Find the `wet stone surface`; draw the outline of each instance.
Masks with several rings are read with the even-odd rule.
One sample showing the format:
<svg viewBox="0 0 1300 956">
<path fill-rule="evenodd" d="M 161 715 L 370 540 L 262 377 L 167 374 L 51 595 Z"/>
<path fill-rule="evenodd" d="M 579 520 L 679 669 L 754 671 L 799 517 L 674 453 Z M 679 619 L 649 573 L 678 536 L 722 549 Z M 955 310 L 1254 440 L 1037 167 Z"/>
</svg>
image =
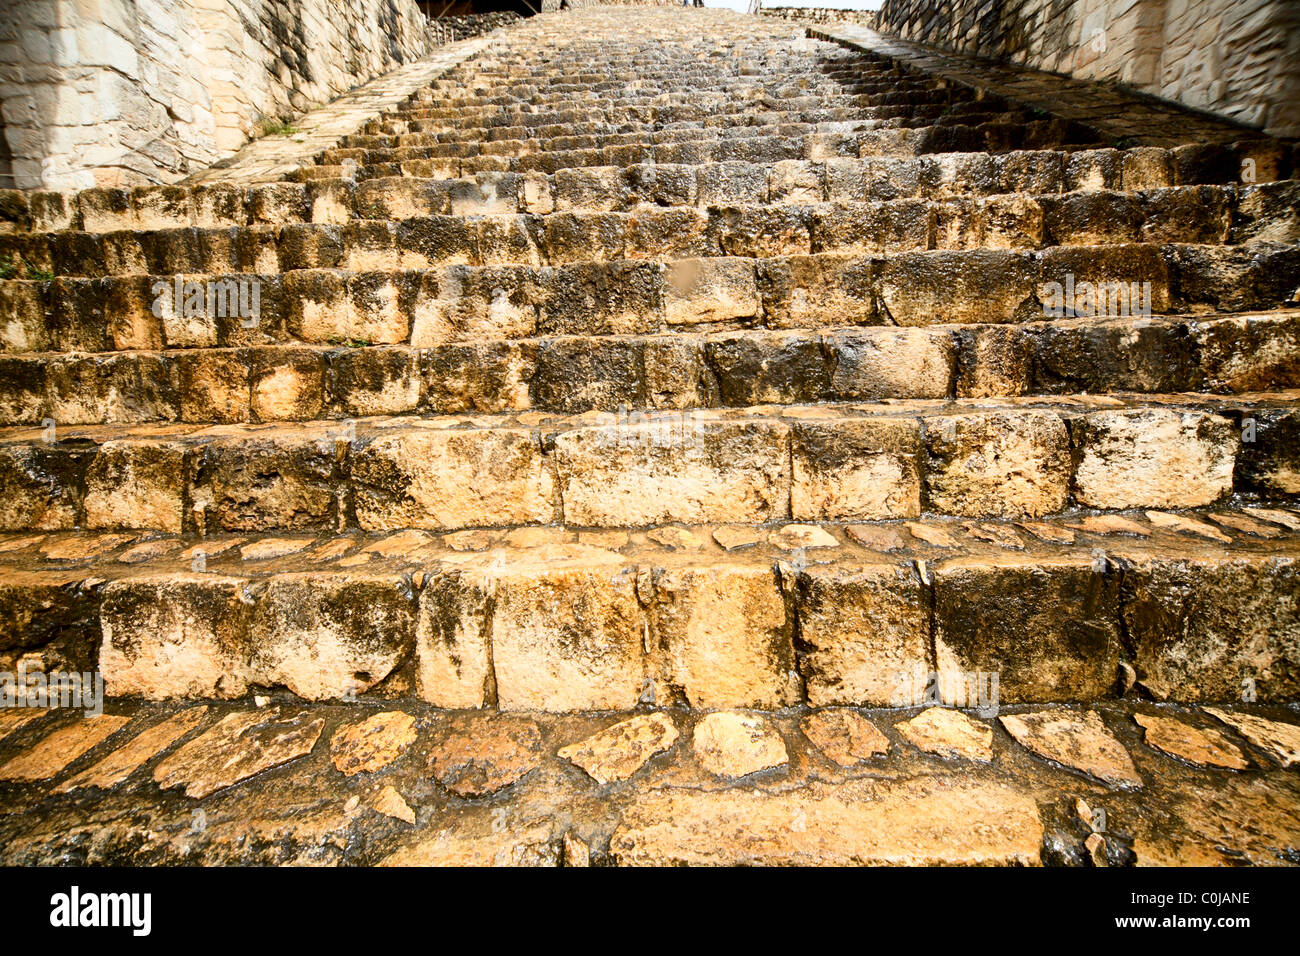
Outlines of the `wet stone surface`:
<svg viewBox="0 0 1300 956">
<path fill-rule="evenodd" d="M 109 702 L 118 730 L 58 769 L 46 760 L 37 779 L 0 781 L 0 863 L 85 863 L 591 865 L 669 863 L 1009 863 L 1059 865 L 1295 864 L 1300 838 L 1300 778 L 1243 733 L 1196 707 L 1107 704 L 1083 712 L 1067 707 L 1017 709 L 989 722 L 973 712 L 939 709 L 987 728 L 993 758 L 957 764 L 914 746 L 898 727 L 914 723 L 923 711 L 838 708 L 705 715 L 688 711 L 523 716 L 434 710 L 423 705 L 312 704 L 304 708 L 276 698 L 263 707 L 220 701 L 181 705 Z M 1213 739 L 1221 753 L 1241 752 L 1250 764 L 1239 770 L 1193 762 L 1159 748 L 1176 738 L 1153 733 L 1154 717 L 1179 725 L 1177 741 Z M 30 721 L 0 742 L 0 766 L 31 750 L 61 728 L 93 723 L 80 715 L 52 714 Z M 371 741 L 374 754 L 391 735 L 409 740 L 373 769 L 349 774 L 335 766 L 342 742 Z M 1237 707 L 1225 713 L 1268 721 L 1274 738 L 1300 725 L 1300 715 L 1283 707 Z M 720 776 L 708 767 L 736 772 L 762 765 L 761 772 Z M 1128 762 L 1146 786 L 1131 790 Z M 1023 747 L 1003 724 L 1009 722 L 1034 749 Z"/>
</svg>

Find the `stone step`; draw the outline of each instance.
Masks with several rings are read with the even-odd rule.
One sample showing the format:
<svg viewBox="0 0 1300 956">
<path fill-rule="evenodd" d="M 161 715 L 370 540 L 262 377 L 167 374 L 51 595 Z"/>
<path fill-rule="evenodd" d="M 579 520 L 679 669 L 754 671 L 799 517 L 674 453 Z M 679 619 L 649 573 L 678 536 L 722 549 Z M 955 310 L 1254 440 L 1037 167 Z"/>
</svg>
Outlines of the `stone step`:
<svg viewBox="0 0 1300 956">
<path fill-rule="evenodd" d="M 1020 151 L 1001 154 L 961 153 L 903 159 L 884 157 L 781 161 L 772 163 L 636 164 L 626 167 L 568 168 L 552 174 L 483 172 L 461 180 L 458 162 L 450 178 L 378 178 L 358 185 L 352 178 L 323 176 L 301 183 L 271 183 L 245 187 L 223 184 L 85 190 L 79 193 L 5 191 L 0 194 L 0 234 L 76 230 L 92 232 L 347 221 L 358 214 L 359 202 L 376 195 L 405 196 L 427 210 L 459 214 L 546 213 L 555 207 L 617 211 L 646 204 L 669 207 L 816 201 L 843 202 L 919 198 L 932 200 L 1020 193 L 1043 195 L 1098 190 L 1136 192 L 1199 185 L 1237 185 L 1241 163 L 1229 149 L 1210 152 L 1191 146 L 1174 149 L 1142 148 L 1126 150 Z M 1241 183 L 1238 201 L 1296 205 L 1283 167 L 1275 163 L 1257 165 L 1258 185 Z"/>
<path fill-rule="evenodd" d="M 917 398 L 977 398 L 1075 394 L 1191 392 L 1226 394 L 1300 388 L 1300 311 L 1214 315 L 1065 319 L 1009 325 L 817 327 L 696 331 L 646 328 L 644 334 L 620 334 L 581 309 L 544 311 L 544 327 L 491 314 L 490 303 L 410 324 L 400 313 L 381 326 L 368 322 L 361 288 L 354 289 L 352 317 L 334 325 L 264 310 L 256 327 L 232 314 L 219 320 L 159 318 L 143 307 L 129 314 L 114 306 L 129 300 L 116 279 L 101 310 L 85 295 L 65 316 L 91 318 L 50 328 L 38 303 L 4 327 L 11 357 L 0 358 L 0 424 L 184 421 L 191 422 L 287 421 L 316 418 L 522 410 L 562 411 L 716 407 Z M 109 351 L 143 342 L 153 343 L 152 350 Z M 398 344 L 363 344 L 369 337 Z"/>
<path fill-rule="evenodd" d="M 100 718 L 33 709 L 0 747 L 0 863 L 7 865 L 337 865 L 434 866 L 903 865 L 1129 866 L 1286 864 L 1297 840 L 1297 792 L 1288 743 L 1298 731 L 1292 711 L 1268 705 L 1203 706 L 1109 701 L 1086 710 L 1054 706 L 873 709 L 828 708 L 703 714 L 652 705 L 604 714 L 504 714 L 443 711 L 417 701 L 307 704 L 277 693 L 261 709 L 245 702 L 159 703 L 111 701 Z"/>
<path fill-rule="evenodd" d="M 478 148 L 462 143 L 359 150 L 333 148 L 320 155 L 322 170 L 303 167 L 298 178 L 309 178 L 330 172 L 346 160 L 359 164 L 358 176 L 365 178 L 402 173 L 427 177 L 427 170 L 459 167 L 461 176 L 483 171 L 554 173 L 557 169 L 597 166 L 628 166 L 643 163 L 703 163 L 736 161 L 770 163 L 785 160 L 819 160 L 831 157 L 904 157 L 953 152 L 1005 152 L 1095 147 L 1098 140 L 1076 124 L 1055 120 L 1036 120 L 1028 123 L 990 122 L 972 126 L 957 124 L 883 127 L 892 121 L 878 121 L 882 127 L 853 133 L 802 132 L 788 136 L 756 126 L 751 136 L 709 137 L 658 143 L 648 142 L 545 151 L 536 140 L 500 141 Z"/>
<path fill-rule="evenodd" d="M 931 515 L 1037 517 L 1079 509 L 1183 508 L 1213 505 L 1238 494 L 1263 500 L 1300 495 L 1300 392 L 1283 391 L 1232 397 L 1180 394 L 941 400 L 558 415 L 544 412 L 358 418 L 285 424 L 73 425 L 84 409 L 70 400 L 38 427 L 0 429 L 0 530 L 94 529 L 249 532 L 429 529 L 442 531 L 555 523 L 584 528 L 630 528 L 667 523 L 876 520 Z M 261 395 L 306 402 L 310 399 L 271 372 L 263 378 Z M 103 405 L 121 404 L 120 396 L 102 388 L 95 396 Z"/>
<path fill-rule="evenodd" d="M 1057 194 L 821 202 L 805 177 L 806 163 L 779 169 L 772 183 L 744 179 L 750 168 L 711 167 L 703 182 L 656 182 L 649 187 L 684 201 L 695 184 L 695 206 L 635 206 L 627 212 L 601 210 L 600 205 L 627 205 L 624 177 L 557 174 L 552 213 L 455 215 L 456 191 L 419 184 L 412 190 L 403 179 L 373 180 L 341 193 L 330 223 L 44 233 L 0 234 L 0 260 L 15 264 L 11 278 L 34 280 L 38 275 L 103 276 L 280 272 L 324 268 L 382 271 L 450 266 L 557 266 L 621 260 L 657 260 L 724 256 L 756 258 L 807 256 L 893 255 L 918 251 L 1030 250 L 1151 244 L 1239 245 L 1261 240 L 1284 244 L 1300 239 L 1300 181 L 1294 180 L 1241 189 L 1231 186 L 1175 187 L 1131 193 L 1109 191 Z M 490 209 L 497 201 L 483 192 L 468 201 Z M 760 203 L 735 204 L 757 193 Z"/>
<path fill-rule="evenodd" d="M 1184 312 L 1269 310 L 1294 301 L 1300 282 L 1300 250 L 1294 243 L 1258 241 L 1236 246 L 1136 243 L 1102 246 L 1061 246 L 1041 250 L 924 250 L 872 255 L 834 255 L 587 261 L 558 266 L 430 264 L 432 218 L 392 229 L 307 225 L 282 227 L 281 247 L 295 258 L 276 263 L 273 244 L 193 247 L 194 231 L 156 234 L 176 241 L 153 244 L 159 263 L 183 268 L 178 323 L 177 276 L 132 274 L 115 255 L 111 265 L 125 276 L 0 281 L 0 320 L 5 350 L 160 348 L 164 342 L 200 346 L 226 341 L 253 344 L 296 338 L 316 343 L 411 344 L 422 347 L 447 341 L 564 335 L 635 334 L 751 328 L 796 329 L 867 325 L 913 326 L 1017 323 L 1069 317 L 1119 317 Z M 390 259 L 419 268 L 353 271 L 339 269 L 345 237 L 371 243 L 361 266 Z M 600 239 L 579 226 L 620 220 L 618 214 L 559 214 L 553 222 L 569 221 L 574 239 Z M 82 235 L 110 248 L 122 234 Z M 79 260 L 88 270 L 99 266 L 90 255 Z M 734 252 L 769 252 L 764 248 L 736 248 Z M 61 234 L 52 234 L 49 246 L 59 247 Z M 148 261 L 132 268 L 147 273 Z M 467 222 L 443 217 L 442 224 Z"/>
<path fill-rule="evenodd" d="M 1142 694 L 1158 700 L 1233 702 L 1248 688 L 1260 703 L 1295 700 L 1300 659 L 1295 638 L 1300 513 L 1292 509 L 1180 513 L 1153 512 L 1032 522 L 922 522 L 857 525 L 690 526 L 617 533 L 542 528 L 439 536 L 407 530 L 391 536 L 185 537 L 79 534 L 0 537 L 7 647 L 31 669 L 99 671 L 109 698 L 238 698 L 279 688 L 306 700 L 416 698 L 442 708 L 550 712 L 621 710 L 647 703 L 696 709 L 916 705 L 937 689 L 946 703 L 968 704 L 969 676 L 994 677 L 978 701 L 993 705 L 1104 701 Z"/>
</svg>

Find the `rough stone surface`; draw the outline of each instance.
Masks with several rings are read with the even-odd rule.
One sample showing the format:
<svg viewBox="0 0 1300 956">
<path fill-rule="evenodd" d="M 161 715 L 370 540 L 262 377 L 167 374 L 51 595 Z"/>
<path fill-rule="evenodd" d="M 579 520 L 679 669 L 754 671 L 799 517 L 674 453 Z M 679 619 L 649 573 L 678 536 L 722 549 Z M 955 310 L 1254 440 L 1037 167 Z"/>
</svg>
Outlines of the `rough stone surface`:
<svg viewBox="0 0 1300 956">
<path fill-rule="evenodd" d="M 415 718 L 401 711 L 386 711 L 337 730 L 329 743 L 334 767 L 346 776 L 379 770 L 391 763 L 416 739 Z"/>
<path fill-rule="evenodd" d="M 186 797 L 200 798 L 224 789 L 260 773 L 309 753 L 315 745 L 323 729 L 324 720 L 305 711 L 294 714 L 284 713 L 277 707 L 262 711 L 248 711 L 232 713 L 164 759 L 154 768 L 154 779 L 162 789 L 184 788 Z"/>
<path fill-rule="evenodd" d="M 618 723 L 580 742 L 561 748 L 558 755 L 569 760 L 584 770 L 593 779 L 602 784 L 629 778 L 653 756 L 672 747 L 679 735 L 671 718 L 662 712 L 640 716 Z"/>
<path fill-rule="evenodd" d="M 86 788 L 109 789 L 118 785 L 136 770 L 195 728 L 204 718 L 208 710 L 205 705 L 189 708 L 146 729 L 90 767 L 61 784 L 56 791 L 63 792 Z"/>
<path fill-rule="evenodd" d="M 1180 720 L 1139 713 L 1134 715 L 1134 720 L 1145 729 L 1145 740 L 1148 745 L 1189 762 L 1204 766 L 1212 766 L 1240 770 L 1246 769 L 1251 765 L 1241 750 L 1219 731 L 1199 728 Z"/>
<path fill-rule="evenodd" d="M 1134 788 L 1143 786 L 1143 782 L 1122 744 L 1111 734 L 1097 714 L 1091 711 L 1052 710 L 1013 715 L 1002 715 L 999 719 L 1006 730 L 1022 745 L 1041 756 L 1096 778 L 1112 786 Z"/>
<path fill-rule="evenodd" d="M 129 718 L 104 715 L 97 717 L 86 717 L 50 733 L 37 743 L 0 766 L 0 781 L 34 782 L 48 780 L 128 723 Z"/>
<path fill-rule="evenodd" d="M 807 714 L 800 722 L 800 730 L 826 757 L 843 767 L 851 767 L 889 752 L 889 741 L 869 720 L 852 710 L 845 708 L 827 708 Z"/>
<path fill-rule="evenodd" d="M 1300 725 L 1270 719 L 1257 715 L 1228 711 L 1221 708 L 1207 707 L 1207 711 L 1236 729 L 1250 742 L 1263 750 L 1285 767 L 1300 766 Z"/>
<path fill-rule="evenodd" d="M 907 740 L 922 750 L 950 759 L 957 758 L 987 762 L 992 759 L 993 732 L 991 727 L 956 710 L 932 706 L 911 719 L 895 726 Z"/>
<path fill-rule="evenodd" d="M 737 778 L 783 765 L 789 760 L 782 736 L 765 719 L 759 716 L 724 711 L 707 715 L 697 723 L 694 732 L 694 751 L 698 762 L 708 773 L 725 778 Z"/>
<path fill-rule="evenodd" d="M 430 751 L 429 767 L 439 783 L 458 796 L 476 797 L 494 793 L 516 782 L 538 766 L 541 759 L 541 736 L 538 726 L 530 720 L 506 717 L 480 717 L 465 726 L 451 729 Z"/>
</svg>

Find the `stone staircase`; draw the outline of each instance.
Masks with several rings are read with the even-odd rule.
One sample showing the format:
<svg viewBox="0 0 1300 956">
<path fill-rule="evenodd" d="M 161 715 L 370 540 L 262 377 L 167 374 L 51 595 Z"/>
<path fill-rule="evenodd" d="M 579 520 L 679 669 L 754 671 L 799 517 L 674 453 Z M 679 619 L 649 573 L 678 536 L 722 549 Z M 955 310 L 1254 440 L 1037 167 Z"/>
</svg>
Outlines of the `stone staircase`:
<svg viewBox="0 0 1300 956">
<path fill-rule="evenodd" d="M 806 38 L 797 26 L 710 10 L 598 8 L 532 18 L 283 180 L 5 196 L 0 248 L 0 655 L 10 668 L 99 670 L 110 698 L 162 702 L 272 696 L 301 711 L 303 701 L 403 701 L 403 707 L 548 713 L 964 705 L 970 676 L 994 674 L 1003 704 L 1098 704 L 1119 715 L 1143 701 L 1291 704 L 1300 688 L 1300 191 L 1292 146 L 1225 126 L 1220 141 L 1147 146 L 861 51 Z M 1042 840 L 1020 828 L 1001 849 L 953 855 L 954 862 L 1029 862 Z"/>
</svg>

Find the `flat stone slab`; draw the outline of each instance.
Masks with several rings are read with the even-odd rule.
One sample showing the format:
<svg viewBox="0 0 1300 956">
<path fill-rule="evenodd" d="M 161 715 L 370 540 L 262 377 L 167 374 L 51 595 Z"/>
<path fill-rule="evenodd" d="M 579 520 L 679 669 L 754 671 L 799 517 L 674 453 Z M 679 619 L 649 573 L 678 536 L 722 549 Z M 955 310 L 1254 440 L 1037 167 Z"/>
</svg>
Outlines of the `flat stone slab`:
<svg viewBox="0 0 1300 956">
<path fill-rule="evenodd" d="M 584 740 L 560 749 L 557 754 L 580 767 L 599 783 L 628 779 L 652 757 L 672 747 L 679 735 L 671 718 L 663 712 L 638 716 L 614 725 Z"/>
<path fill-rule="evenodd" d="M 871 721 L 850 709 L 833 707 L 816 711 L 804 717 L 800 723 L 800 730 L 826 757 L 843 767 L 855 766 L 871 758 L 888 753 L 890 744 L 888 740 Z"/>
<path fill-rule="evenodd" d="M 1230 711 L 1221 708 L 1205 707 L 1206 711 L 1238 730 L 1248 741 L 1266 751 L 1284 767 L 1300 766 L 1300 725 L 1267 719 L 1261 716 Z"/>
<path fill-rule="evenodd" d="M 278 707 L 265 710 L 242 711 L 229 714 L 208 731 L 188 743 L 157 765 L 153 777 L 162 789 L 182 788 L 187 797 L 200 798 L 234 785 L 261 772 L 307 754 L 312 750 L 324 727 L 324 720 L 304 710 L 284 717 Z"/>
<path fill-rule="evenodd" d="M 96 717 L 84 717 L 69 725 L 55 730 L 0 767 L 0 781 L 35 782 L 45 780 L 55 775 L 129 722 L 129 718 L 103 715 Z"/>
<path fill-rule="evenodd" d="M 772 793 L 734 790 L 715 792 L 675 789 L 639 794 L 610 841 L 611 856 L 620 865 L 923 865 L 950 863 L 973 865 L 1033 865 L 1039 863 L 1043 831 L 1036 804 L 1008 787 L 954 777 L 886 784 L 866 782 L 833 790 L 815 786 L 803 791 Z"/>
<path fill-rule="evenodd" d="M 1003 715 L 999 718 L 1003 726 L 1019 743 L 1040 756 L 1115 786 L 1130 788 L 1139 788 L 1144 784 L 1125 748 L 1109 731 L 1098 715 L 1092 711 L 1049 710 L 1015 715 Z"/>
<path fill-rule="evenodd" d="M 1183 721 L 1153 715 L 1136 713 L 1133 720 L 1145 729 L 1145 740 L 1148 745 L 1184 760 L 1203 766 L 1210 766 L 1241 770 L 1247 769 L 1251 765 L 1245 754 L 1222 733 L 1216 730 L 1198 728 Z"/>
<path fill-rule="evenodd" d="M 963 759 L 987 762 L 992 759 L 993 730 L 990 726 L 956 710 L 940 707 L 931 707 L 910 720 L 897 724 L 896 728 L 910 742 L 922 750 L 949 759 Z"/>
<path fill-rule="evenodd" d="M 346 726 L 335 733 L 330 744 L 332 758 L 335 768 L 346 775 L 375 771 L 387 766 L 401 754 L 407 746 L 416 739 L 415 718 L 401 711 L 389 711 L 373 715 L 363 721 Z"/>
<path fill-rule="evenodd" d="M 711 775 L 728 778 L 739 778 L 788 763 L 788 755 L 784 742 L 778 731 L 764 717 L 733 712 L 720 712 L 707 715 L 697 723 L 694 733 L 694 749 L 697 761 Z"/>
<path fill-rule="evenodd" d="M 207 714 L 208 707 L 201 705 L 185 710 L 144 730 L 92 766 L 56 787 L 56 792 L 65 792 L 82 788 L 109 789 L 119 784 L 141 766 L 166 749 L 197 726 Z"/>
<path fill-rule="evenodd" d="M 539 765 L 541 758 L 541 738 L 538 726 L 532 721 L 520 718 L 483 716 L 476 718 L 449 730 L 430 752 L 429 766 L 439 783 L 458 796 L 479 796 L 494 793 L 516 782 Z"/>
</svg>

